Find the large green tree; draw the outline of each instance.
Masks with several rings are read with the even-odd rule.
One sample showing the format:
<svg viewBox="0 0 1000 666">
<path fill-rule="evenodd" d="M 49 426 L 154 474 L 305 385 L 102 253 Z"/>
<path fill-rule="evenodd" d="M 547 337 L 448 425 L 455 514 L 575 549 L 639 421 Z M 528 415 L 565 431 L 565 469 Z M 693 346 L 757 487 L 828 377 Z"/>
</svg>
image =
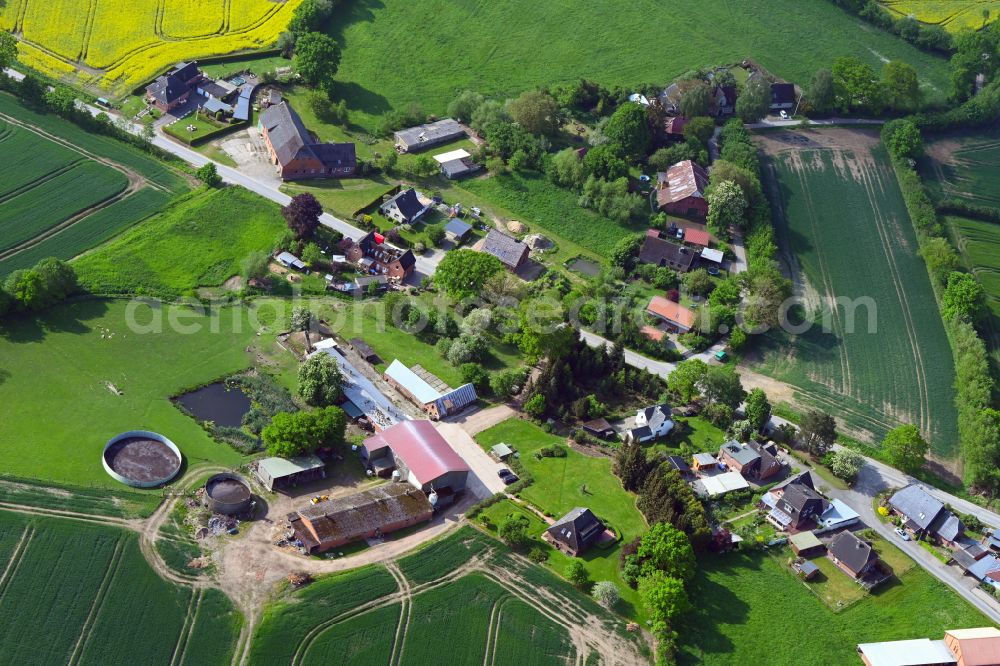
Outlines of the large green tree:
<svg viewBox="0 0 1000 666">
<path fill-rule="evenodd" d="M 764 391 L 759 388 L 755 388 L 747 395 L 745 411 L 747 419 L 757 432 L 761 431 L 770 419 L 772 408 Z"/>
<path fill-rule="evenodd" d="M 742 92 L 738 97 L 735 110 L 739 118 L 745 122 L 757 122 L 766 116 L 770 107 L 771 99 L 771 83 L 762 76 L 755 76 L 746 83 Z"/>
<path fill-rule="evenodd" d="M 884 89 L 886 102 L 890 108 L 897 110 L 913 110 L 920 106 L 922 95 L 916 70 L 910 65 L 902 61 L 890 61 L 883 66 L 882 73 L 882 85 Z"/>
<path fill-rule="evenodd" d="M 689 582 L 694 577 L 696 566 L 695 556 L 688 536 L 669 523 L 660 523 L 653 524 L 648 532 L 642 536 L 637 552 L 638 556 L 643 560 L 642 569 L 645 576 L 657 570 L 664 572 L 667 576 Z"/>
<path fill-rule="evenodd" d="M 920 130 L 912 120 L 906 119 L 895 119 L 886 123 L 883 127 L 881 134 L 883 140 L 892 155 L 899 158 L 916 158 L 923 153 L 923 142 Z"/>
<path fill-rule="evenodd" d="M 976 321 L 982 313 L 985 303 L 985 290 L 975 277 L 968 273 L 954 271 L 949 275 L 947 285 L 942 297 L 941 311 L 945 319 L 950 320 L 956 318 L 966 321 Z"/>
<path fill-rule="evenodd" d="M 913 474 L 920 470 L 924 465 L 929 448 L 928 444 L 922 437 L 918 428 L 913 425 L 903 425 L 895 428 L 889 432 L 883 440 L 881 446 L 889 464 L 909 474 Z"/>
<path fill-rule="evenodd" d="M 884 107 L 884 92 L 880 84 L 879 78 L 873 68 L 856 57 L 852 56 L 843 56 L 835 60 L 832 69 L 835 94 L 839 105 L 844 112 L 853 109 L 861 109 L 879 114 Z"/>
<path fill-rule="evenodd" d="M 829 450 L 835 442 L 837 436 L 835 420 L 829 414 L 816 410 L 810 410 L 805 413 L 800 424 L 800 440 L 805 446 L 809 452 L 816 456 L 821 456 Z"/>
<path fill-rule="evenodd" d="M 489 278 L 503 270 L 503 264 L 494 256 L 486 253 L 465 249 L 458 249 L 447 253 L 438 266 L 434 276 L 435 283 L 442 288 L 451 296 L 456 299 L 461 299 L 478 295 Z"/>
<path fill-rule="evenodd" d="M 832 74 L 829 69 L 821 69 L 813 74 L 806 89 L 806 99 L 815 111 L 822 113 L 830 111 L 833 107 L 835 103 L 835 92 Z"/>
<path fill-rule="evenodd" d="M 718 366 L 714 365 L 708 367 L 704 376 L 699 383 L 699 389 L 709 404 L 722 404 L 734 410 L 742 403 L 746 396 L 739 377 L 734 368 L 730 366 Z"/>
<path fill-rule="evenodd" d="M 0 76 L 4 76 L 3 71 L 8 68 L 12 67 L 17 61 L 18 53 L 18 44 L 16 39 L 10 32 L 4 31 L 0 31 Z"/>
<path fill-rule="evenodd" d="M 291 413 L 282 411 L 272 418 L 270 424 L 263 429 L 261 435 L 269 455 L 289 458 L 311 452 L 322 447 L 335 447 L 343 444 L 346 425 L 346 416 L 340 408 L 330 406 L 323 409 Z"/>
<path fill-rule="evenodd" d="M 341 57 L 341 49 L 337 42 L 327 35 L 319 32 L 308 32 L 298 37 L 295 46 L 294 66 L 297 72 L 305 83 L 313 86 L 329 89 L 339 68 Z"/>
<path fill-rule="evenodd" d="M 306 192 L 293 196 L 289 204 L 281 209 L 282 214 L 286 221 L 288 226 L 295 234 L 298 239 L 303 240 L 311 238 L 320 224 L 320 217 L 323 211 L 321 205 L 312 193 Z"/>
<path fill-rule="evenodd" d="M 636 103 L 628 102 L 621 105 L 612 115 L 604 127 L 604 136 L 614 145 L 630 160 L 636 160 L 645 156 L 648 152 L 652 137 L 645 107 Z"/>
<path fill-rule="evenodd" d="M 542 136 L 551 136 L 557 133 L 561 124 L 561 113 L 558 105 L 554 98 L 546 92 L 535 90 L 531 90 L 523 93 L 508 103 L 507 110 L 512 120 L 531 134 Z"/>
<path fill-rule="evenodd" d="M 657 635 L 668 635 L 676 619 L 691 608 L 690 602 L 682 580 L 671 577 L 660 570 L 639 578 L 639 594 L 649 613 L 651 629 Z"/>
<path fill-rule="evenodd" d="M 338 364 L 328 353 L 316 353 L 303 363 L 298 369 L 298 392 L 307 403 L 314 406 L 329 406 L 337 403 L 342 395 L 342 377 Z"/>
<path fill-rule="evenodd" d="M 689 118 L 708 115 L 711 108 L 712 98 L 712 88 L 704 81 L 698 80 L 689 84 L 687 88 L 682 94 L 679 106 L 681 114 Z"/>
<path fill-rule="evenodd" d="M 709 230 L 718 237 L 728 239 L 730 227 L 743 228 L 746 224 L 747 201 L 741 188 L 734 181 L 723 181 L 708 194 L 708 209 L 707 223 Z"/>
<path fill-rule="evenodd" d="M 708 367 L 704 361 L 696 358 L 680 361 L 667 378 L 668 391 L 682 402 L 687 403 L 692 401 L 698 394 L 698 387 L 707 373 Z"/>
</svg>

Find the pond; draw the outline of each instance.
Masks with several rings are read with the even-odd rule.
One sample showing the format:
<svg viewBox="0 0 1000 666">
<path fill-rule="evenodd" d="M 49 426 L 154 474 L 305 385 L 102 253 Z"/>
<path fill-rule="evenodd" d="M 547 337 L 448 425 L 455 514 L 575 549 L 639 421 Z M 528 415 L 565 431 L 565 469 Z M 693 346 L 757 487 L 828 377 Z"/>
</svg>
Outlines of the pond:
<svg viewBox="0 0 1000 666">
<path fill-rule="evenodd" d="M 599 275 L 601 269 L 600 265 L 595 262 L 581 258 L 577 258 L 570 263 L 568 267 L 569 269 L 589 277 L 593 277 Z"/>
<path fill-rule="evenodd" d="M 224 382 L 217 382 L 181 395 L 176 401 L 199 421 L 213 421 L 217 426 L 232 427 L 241 427 L 243 416 L 251 410 L 251 400 L 238 388 L 228 389 Z"/>
</svg>

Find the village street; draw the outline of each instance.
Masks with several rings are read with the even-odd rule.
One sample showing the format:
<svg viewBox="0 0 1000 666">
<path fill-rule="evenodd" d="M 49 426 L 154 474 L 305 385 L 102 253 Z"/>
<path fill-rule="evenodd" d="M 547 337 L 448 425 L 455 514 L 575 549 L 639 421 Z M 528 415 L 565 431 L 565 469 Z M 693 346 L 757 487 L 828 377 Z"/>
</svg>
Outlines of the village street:
<svg viewBox="0 0 1000 666">
<path fill-rule="evenodd" d="M 967 575 L 956 565 L 945 565 L 914 541 L 904 541 L 895 533 L 891 524 L 878 521 L 872 501 L 882 492 L 891 488 L 901 488 L 917 480 L 881 462 L 865 457 L 866 462 L 852 488 L 841 490 L 820 482 L 824 493 L 833 498 L 843 501 L 860 515 L 863 522 L 907 554 L 932 575 L 950 587 L 994 621 L 1000 623 L 1000 604 L 977 587 L 975 579 Z M 928 493 L 960 512 L 973 514 L 992 528 L 1000 528 L 1000 515 L 936 488 L 921 484 Z M 676 363 L 655 360 L 626 349 L 625 360 L 631 366 L 645 369 L 666 379 L 676 367 Z M 584 340 L 592 346 L 612 343 L 588 331 L 580 331 Z M 769 422 L 770 429 L 789 422 L 774 415 Z M 694 356 L 707 362 L 715 354 L 711 349 Z"/>
</svg>

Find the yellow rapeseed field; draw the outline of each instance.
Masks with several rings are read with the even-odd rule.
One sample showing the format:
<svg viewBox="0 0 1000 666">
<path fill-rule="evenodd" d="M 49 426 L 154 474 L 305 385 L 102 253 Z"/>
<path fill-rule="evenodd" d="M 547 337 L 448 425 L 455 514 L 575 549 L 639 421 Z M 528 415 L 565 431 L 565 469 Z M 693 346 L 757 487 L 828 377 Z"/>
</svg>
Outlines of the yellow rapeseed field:
<svg viewBox="0 0 1000 666">
<path fill-rule="evenodd" d="M 1000 15 L 1000 0 L 882 0 L 882 4 L 898 16 L 912 16 L 923 23 L 941 25 L 951 32 L 957 32 L 965 28 L 978 29 L 984 26 L 984 11 L 990 12 L 988 21 L 996 20 Z"/>
<path fill-rule="evenodd" d="M 8 0 L 0 5 L 0 29 L 14 31 L 21 39 L 20 60 L 23 64 L 56 78 L 75 79 L 79 83 L 96 83 L 112 94 L 124 94 L 178 61 L 262 48 L 273 44 L 290 20 L 293 10 L 303 0 L 104 0 Z"/>
</svg>

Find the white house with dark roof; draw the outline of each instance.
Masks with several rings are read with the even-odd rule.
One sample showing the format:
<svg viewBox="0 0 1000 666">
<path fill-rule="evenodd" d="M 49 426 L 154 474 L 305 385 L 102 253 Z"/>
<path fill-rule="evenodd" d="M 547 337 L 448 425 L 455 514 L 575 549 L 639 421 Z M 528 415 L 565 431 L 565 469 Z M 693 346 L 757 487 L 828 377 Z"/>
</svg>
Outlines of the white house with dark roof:
<svg viewBox="0 0 1000 666">
<path fill-rule="evenodd" d="M 381 205 L 380 212 L 389 219 L 401 224 L 416 224 L 431 208 L 431 203 L 423 203 L 414 188 L 409 188 L 398 193 Z"/>
<path fill-rule="evenodd" d="M 625 440 L 630 441 L 636 441 L 643 443 L 663 437 L 670 433 L 674 426 L 674 422 L 670 419 L 671 411 L 670 405 L 660 404 L 636 410 L 635 427 L 625 432 Z"/>
</svg>

